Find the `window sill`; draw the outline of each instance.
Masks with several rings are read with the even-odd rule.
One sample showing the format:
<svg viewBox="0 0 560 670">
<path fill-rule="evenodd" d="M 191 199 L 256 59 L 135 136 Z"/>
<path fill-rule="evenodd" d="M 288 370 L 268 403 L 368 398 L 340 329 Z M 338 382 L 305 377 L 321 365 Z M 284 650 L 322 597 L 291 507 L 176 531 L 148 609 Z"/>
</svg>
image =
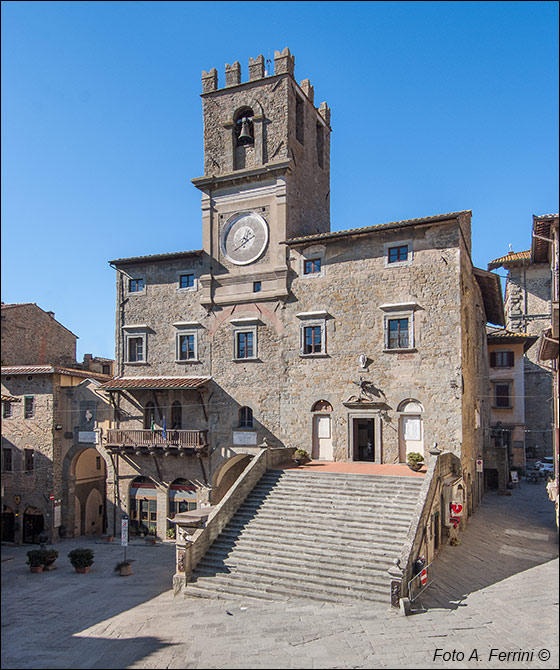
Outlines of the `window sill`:
<svg viewBox="0 0 560 670">
<path fill-rule="evenodd" d="M 300 353 L 300 357 L 303 358 L 330 358 L 329 354 L 325 353 L 312 353 L 308 354 Z"/>
<path fill-rule="evenodd" d="M 383 348 L 383 353 L 414 353 L 418 351 L 417 348 L 385 348 L 384 350 Z"/>
<path fill-rule="evenodd" d="M 149 364 L 145 361 L 125 361 L 126 366 L 127 365 L 138 366 L 145 366 Z"/>
<path fill-rule="evenodd" d="M 236 362 L 263 362 L 257 357 L 249 357 L 245 358 L 234 358 L 233 361 Z"/>
</svg>

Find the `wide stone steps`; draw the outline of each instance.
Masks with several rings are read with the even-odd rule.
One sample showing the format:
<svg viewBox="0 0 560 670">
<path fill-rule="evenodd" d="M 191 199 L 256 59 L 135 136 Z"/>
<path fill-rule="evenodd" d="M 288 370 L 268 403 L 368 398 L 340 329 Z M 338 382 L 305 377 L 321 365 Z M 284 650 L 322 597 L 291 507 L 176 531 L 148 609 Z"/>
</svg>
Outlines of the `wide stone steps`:
<svg viewBox="0 0 560 670">
<path fill-rule="evenodd" d="M 297 471 L 269 471 L 262 477 L 196 568 L 185 591 L 186 596 L 224 598 L 241 596 L 267 599 L 306 598 L 332 602 L 358 599 L 379 602 L 389 602 L 389 580 L 387 570 L 401 551 L 423 480 L 403 477 L 383 477 L 368 475 L 320 474 Z"/>
</svg>

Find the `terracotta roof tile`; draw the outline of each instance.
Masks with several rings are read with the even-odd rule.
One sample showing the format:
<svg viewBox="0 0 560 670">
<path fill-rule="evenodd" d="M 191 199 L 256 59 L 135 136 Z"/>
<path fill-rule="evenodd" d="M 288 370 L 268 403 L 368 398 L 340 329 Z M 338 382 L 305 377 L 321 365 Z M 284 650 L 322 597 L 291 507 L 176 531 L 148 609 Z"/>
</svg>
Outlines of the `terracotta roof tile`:
<svg viewBox="0 0 560 670">
<path fill-rule="evenodd" d="M 49 365 L 25 365 L 23 366 L 1 366 L 1 375 L 22 375 L 45 374 L 57 374 L 70 375 L 79 377 L 106 380 L 111 377 L 101 373 L 65 367 Z"/>
<path fill-rule="evenodd" d="M 100 390 L 106 390 L 147 389 L 196 389 L 202 386 L 212 379 L 209 377 L 190 377 L 186 376 L 180 377 L 167 377 L 162 376 L 158 377 L 117 377 L 101 385 Z"/>
<path fill-rule="evenodd" d="M 509 252 L 507 255 L 491 261 L 488 264 L 488 270 L 494 269 L 499 267 L 503 265 L 506 266 L 509 264 L 514 264 L 519 263 L 525 261 L 529 261 L 531 257 L 531 251 L 529 250 L 519 252 Z"/>
</svg>

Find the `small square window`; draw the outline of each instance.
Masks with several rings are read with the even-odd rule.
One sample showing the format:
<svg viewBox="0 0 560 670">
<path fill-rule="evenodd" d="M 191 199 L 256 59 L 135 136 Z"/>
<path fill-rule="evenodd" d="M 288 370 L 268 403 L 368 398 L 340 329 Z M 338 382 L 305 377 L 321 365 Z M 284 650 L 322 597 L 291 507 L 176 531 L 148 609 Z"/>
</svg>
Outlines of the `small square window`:
<svg viewBox="0 0 560 670">
<path fill-rule="evenodd" d="M 387 326 L 388 337 L 387 346 L 388 349 L 404 349 L 409 348 L 409 318 L 396 318 L 394 319 L 388 319 Z"/>
<path fill-rule="evenodd" d="M 3 460 L 2 469 L 8 472 L 12 471 L 12 448 L 3 448 L 2 451 Z"/>
<path fill-rule="evenodd" d="M 254 282 L 253 283 L 253 292 L 261 292 L 262 288 L 262 284 L 261 281 L 256 281 Z"/>
<path fill-rule="evenodd" d="M 24 396 L 24 418 L 29 419 L 34 417 L 35 409 L 35 400 L 33 396 Z"/>
<path fill-rule="evenodd" d="M 181 274 L 179 277 L 179 288 L 182 289 L 193 288 L 195 284 L 195 278 L 194 274 L 188 273 L 186 274 Z"/>
<path fill-rule="evenodd" d="M 317 325 L 312 326 L 307 326 L 303 328 L 303 354 L 317 354 L 323 352 L 322 339 L 322 327 Z"/>
<path fill-rule="evenodd" d="M 494 408 L 512 408 L 511 387 L 511 383 L 496 383 L 494 386 Z"/>
<path fill-rule="evenodd" d="M 183 334 L 178 336 L 178 360 L 184 361 L 189 360 L 196 360 L 196 346 L 195 335 L 192 333 L 189 334 Z"/>
<path fill-rule="evenodd" d="M 139 293 L 144 291 L 144 278 L 138 278 L 132 279 L 132 277 L 129 281 L 129 293 Z"/>
<path fill-rule="evenodd" d="M 388 252 L 388 263 L 403 262 L 408 261 L 408 245 L 399 245 L 401 246 L 389 247 Z"/>
<path fill-rule="evenodd" d="M 104 364 L 102 367 L 102 373 L 108 375 L 112 374 L 111 373 L 111 366 L 109 365 Z"/>
<path fill-rule="evenodd" d="M 236 331 L 236 358 L 241 359 L 254 358 L 254 332 L 250 331 L 246 332 L 242 331 Z"/>
<path fill-rule="evenodd" d="M 510 351 L 495 351 L 490 353 L 490 366 L 494 368 L 509 368 L 514 367 L 514 352 Z"/>
<path fill-rule="evenodd" d="M 304 274 L 306 275 L 313 274 L 317 274 L 321 272 L 321 258 L 315 258 L 311 259 L 304 259 Z"/>
<path fill-rule="evenodd" d="M 144 339 L 141 335 L 137 337 L 128 337 L 127 343 L 128 345 L 128 362 L 144 362 Z"/>
</svg>

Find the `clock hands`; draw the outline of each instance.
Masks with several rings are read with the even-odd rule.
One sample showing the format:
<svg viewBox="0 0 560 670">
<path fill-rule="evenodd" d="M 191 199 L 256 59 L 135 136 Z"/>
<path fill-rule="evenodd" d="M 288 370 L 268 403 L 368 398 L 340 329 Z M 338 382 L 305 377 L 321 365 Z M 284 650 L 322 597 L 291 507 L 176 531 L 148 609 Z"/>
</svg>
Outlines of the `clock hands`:
<svg viewBox="0 0 560 670">
<path fill-rule="evenodd" d="M 242 239 L 240 244 L 236 247 L 235 247 L 233 251 L 236 251 L 240 249 L 245 247 L 248 242 L 254 238 L 256 237 L 253 233 L 250 237 L 247 233 Z"/>
</svg>

